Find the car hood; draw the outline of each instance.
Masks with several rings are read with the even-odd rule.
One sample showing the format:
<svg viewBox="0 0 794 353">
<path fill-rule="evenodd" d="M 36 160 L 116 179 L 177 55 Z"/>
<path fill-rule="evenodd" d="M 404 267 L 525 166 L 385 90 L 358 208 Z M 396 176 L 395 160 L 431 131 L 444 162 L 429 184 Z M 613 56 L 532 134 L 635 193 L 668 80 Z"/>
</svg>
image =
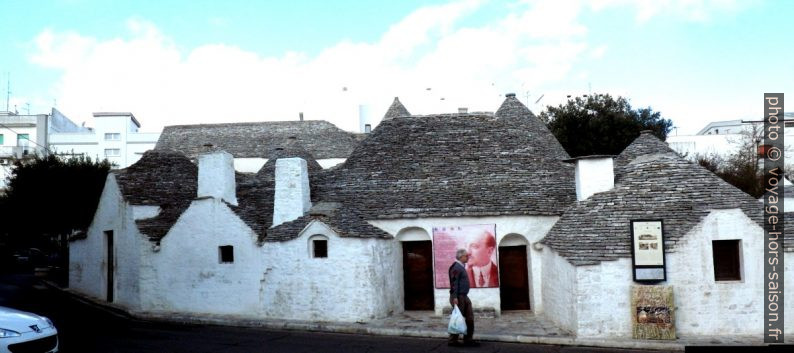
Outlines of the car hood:
<svg viewBox="0 0 794 353">
<path fill-rule="evenodd" d="M 30 326 L 35 325 L 40 329 L 50 328 L 50 325 L 45 317 L 31 313 L 0 306 L 0 328 L 11 330 L 21 333 L 34 331 Z"/>
</svg>

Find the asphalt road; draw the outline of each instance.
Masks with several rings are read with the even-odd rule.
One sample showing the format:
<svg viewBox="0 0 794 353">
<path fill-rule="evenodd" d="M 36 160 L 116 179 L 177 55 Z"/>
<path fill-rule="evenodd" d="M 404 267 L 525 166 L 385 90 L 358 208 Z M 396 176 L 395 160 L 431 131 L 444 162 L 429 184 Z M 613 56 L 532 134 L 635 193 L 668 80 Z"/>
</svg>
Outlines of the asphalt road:
<svg viewBox="0 0 794 353">
<path fill-rule="evenodd" d="M 189 325 L 133 320 L 106 312 L 75 300 L 64 294 L 43 286 L 31 275 L 7 275 L 0 275 L 0 305 L 45 315 L 52 319 L 59 331 L 62 352 L 78 352 L 82 353 L 99 352 L 105 353 L 118 352 L 212 352 L 216 353 L 237 352 L 468 352 L 615 352 L 624 353 L 649 351 L 568 347 L 491 342 L 483 342 L 481 347 L 448 347 L 444 339 L 431 339 L 321 333 L 316 332 L 282 331 L 209 325 Z"/>
</svg>

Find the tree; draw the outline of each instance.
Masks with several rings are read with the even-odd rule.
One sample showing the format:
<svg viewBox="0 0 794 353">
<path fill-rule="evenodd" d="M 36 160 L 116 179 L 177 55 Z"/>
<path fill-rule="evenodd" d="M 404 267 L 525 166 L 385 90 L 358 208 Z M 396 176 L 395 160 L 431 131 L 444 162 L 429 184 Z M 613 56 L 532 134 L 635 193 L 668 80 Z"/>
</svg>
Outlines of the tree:
<svg viewBox="0 0 794 353">
<path fill-rule="evenodd" d="M 711 154 L 703 155 L 697 154 L 691 157 L 702 166 L 711 171 L 730 184 L 738 188 L 756 198 L 761 197 L 765 191 L 764 186 L 764 178 L 763 171 L 761 166 L 763 162 L 758 153 L 758 146 L 762 140 L 763 136 L 763 129 L 758 125 L 751 125 L 746 129 L 741 131 L 738 140 L 729 140 L 730 143 L 737 146 L 736 152 L 727 157 L 723 158 L 716 154 Z"/>
<path fill-rule="evenodd" d="M 664 141 L 672 128 L 672 121 L 661 117 L 660 112 L 653 112 L 650 107 L 633 110 L 627 99 L 622 97 L 614 98 L 608 94 L 596 94 L 583 98 L 579 97 L 569 100 L 566 104 L 555 107 L 549 106 L 539 116 L 543 120 L 571 157 L 602 154 L 609 155 L 617 155 L 645 130 L 652 130 L 655 135 Z"/>
<path fill-rule="evenodd" d="M 89 226 L 97 207 L 107 174 L 111 166 L 107 160 L 94 162 L 89 157 L 74 157 L 64 160 L 57 156 L 51 154 L 46 156 L 36 156 L 30 160 L 17 160 L 9 180 L 6 194 L 0 198 L 0 212 L 3 216 L 3 222 L 0 222 L 0 235 L 6 244 L 16 248 L 28 248 L 33 247 L 50 250 L 65 249 L 66 237 L 74 231 L 85 229 Z M 60 254 L 65 259 L 65 252 Z"/>
</svg>

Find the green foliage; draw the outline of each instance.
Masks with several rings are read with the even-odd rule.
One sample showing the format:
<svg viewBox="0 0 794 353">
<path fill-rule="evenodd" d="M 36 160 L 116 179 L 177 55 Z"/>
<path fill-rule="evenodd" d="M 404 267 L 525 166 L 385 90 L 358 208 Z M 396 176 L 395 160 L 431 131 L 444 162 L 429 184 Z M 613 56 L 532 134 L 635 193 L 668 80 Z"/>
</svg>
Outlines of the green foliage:
<svg viewBox="0 0 794 353">
<path fill-rule="evenodd" d="M 3 221 L 0 225 L 0 234 L 12 245 L 20 247 L 45 247 L 50 240 L 69 234 L 74 230 L 85 229 L 89 226 L 98 203 L 111 164 L 106 160 L 96 162 L 87 157 L 74 157 L 64 160 L 54 155 L 36 156 L 29 160 L 19 160 L 15 162 L 13 171 L 9 179 L 7 193 L 0 198 L 0 211 L 3 215 Z"/>
<path fill-rule="evenodd" d="M 596 94 L 583 98 L 579 97 L 569 100 L 566 104 L 555 107 L 549 106 L 540 116 L 571 157 L 591 155 L 617 155 L 645 130 L 652 130 L 655 135 L 664 141 L 672 128 L 672 121 L 668 119 L 662 119 L 660 112 L 653 112 L 650 107 L 634 110 L 626 98 L 620 97 L 614 98 L 607 94 Z"/>
<path fill-rule="evenodd" d="M 764 193 L 764 180 L 763 169 L 761 168 L 762 162 L 757 154 L 758 145 L 761 140 L 763 132 L 759 126 L 753 125 L 740 133 L 739 140 L 729 141 L 738 147 L 737 151 L 733 154 L 725 158 L 723 158 L 715 154 L 705 155 L 695 155 L 691 157 L 702 166 L 711 171 L 730 184 L 738 188 L 756 198 L 761 197 Z"/>
</svg>

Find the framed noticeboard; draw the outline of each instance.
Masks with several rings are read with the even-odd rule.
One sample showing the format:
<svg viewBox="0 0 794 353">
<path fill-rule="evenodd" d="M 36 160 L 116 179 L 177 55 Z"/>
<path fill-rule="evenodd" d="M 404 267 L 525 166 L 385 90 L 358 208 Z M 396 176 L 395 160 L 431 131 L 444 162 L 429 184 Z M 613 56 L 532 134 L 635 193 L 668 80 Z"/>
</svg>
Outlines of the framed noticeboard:
<svg viewBox="0 0 794 353">
<path fill-rule="evenodd" d="M 666 280 L 666 272 L 664 246 L 664 241 L 663 237 L 664 231 L 662 220 L 632 220 L 630 226 L 632 245 L 632 251 L 633 277 L 635 282 L 657 282 Z"/>
</svg>

